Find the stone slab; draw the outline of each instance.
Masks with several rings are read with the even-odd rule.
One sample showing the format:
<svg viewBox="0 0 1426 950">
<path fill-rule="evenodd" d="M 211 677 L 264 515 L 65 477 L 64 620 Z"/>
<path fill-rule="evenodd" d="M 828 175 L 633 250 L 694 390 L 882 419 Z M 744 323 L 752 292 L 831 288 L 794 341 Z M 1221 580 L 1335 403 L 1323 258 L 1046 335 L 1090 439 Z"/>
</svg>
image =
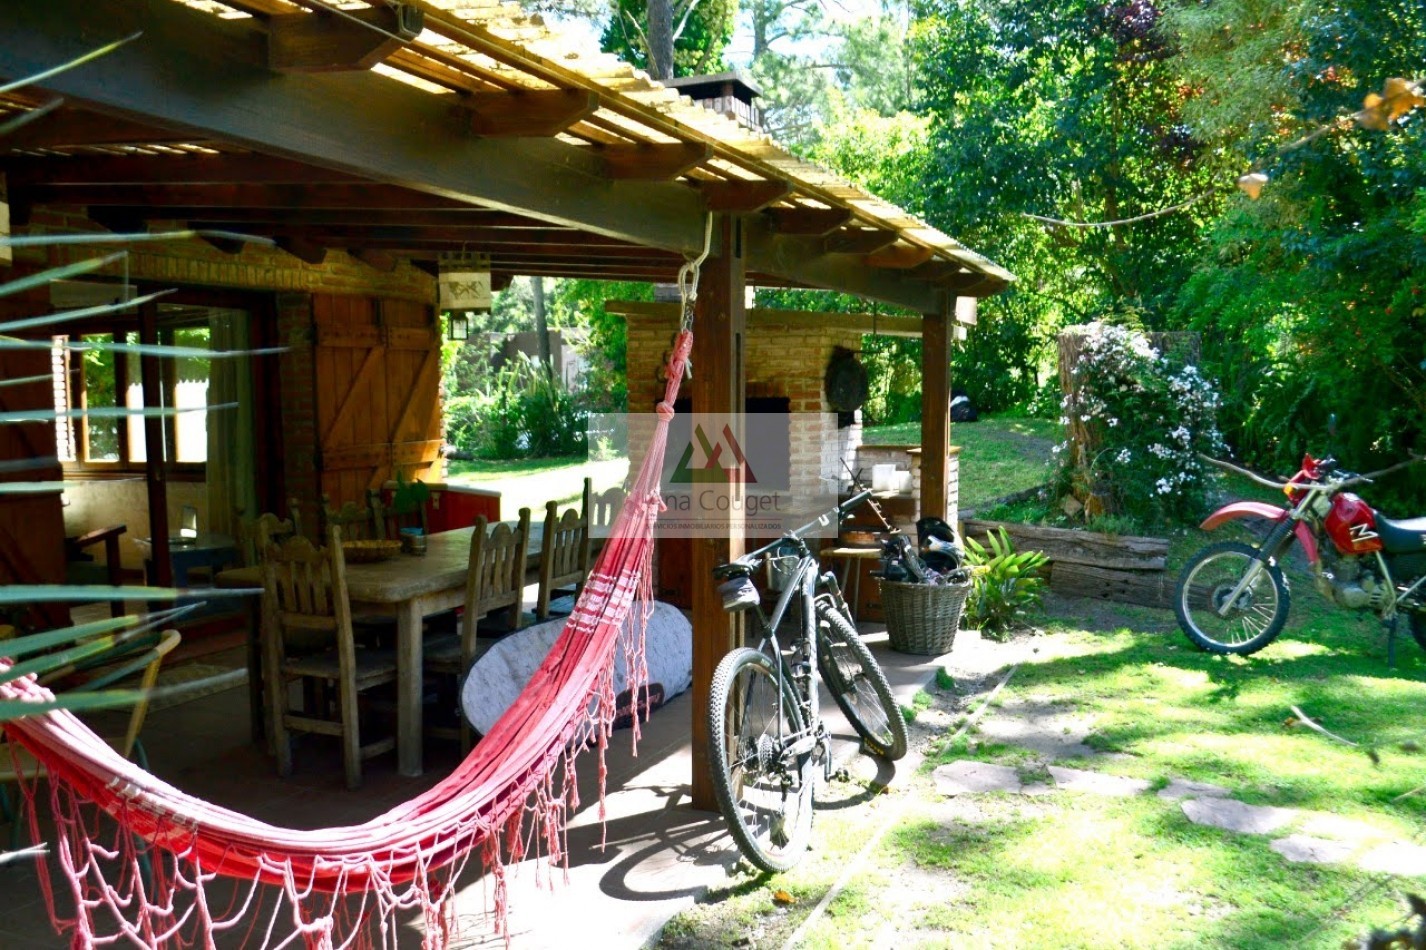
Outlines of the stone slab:
<svg viewBox="0 0 1426 950">
<path fill-rule="evenodd" d="M 1186 816 L 1194 823 L 1242 833 L 1269 834 L 1281 829 L 1295 821 L 1299 814 L 1295 810 L 1265 806 L 1253 806 L 1228 798 L 1184 799 L 1180 806 Z"/>
<path fill-rule="evenodd" d="M 1097 772 L 1050 766 L 1048 771 L 1060 789 L 1110 796 L 1130 796 L 1144 793 L 1150 788 L 1148 781 Z"/>
<path fill-rule="evenodd" d="M 941 795 L 950 796 L 1001 791 L 1021 794 L 1023 787 L 1018 771 L 1011 767 L 966 760 L 959 760 L 934 769 L 933 776 L 937 790 Z"/>
<path fill-rule="evenodd" d="M 1287 861 L 1299 863 L 1326 864 L 1334 864 L 1343 862 L 1353 853 L 1354 847 L 1350 844 L 1303 835 L 1291 835 L 1285 838 L 1272 841 L 1269 846 Z"/>
<path fill-rule="evenodd" d="M 1160 799 L 1173 800 L 1189 798 L 1227 798 L 1231 793 L 1227 788 L 1213 784 L 1181 779 L 1174 779 L 1156 794 Z"/>
<path fill-rule="evenodd" d="M 1362 856 L 1357 863 L 1365 870 L 1404 876 L 1426 877 L 1426 847 L 1399 842 L 1377 846 Z"/>
</svg>

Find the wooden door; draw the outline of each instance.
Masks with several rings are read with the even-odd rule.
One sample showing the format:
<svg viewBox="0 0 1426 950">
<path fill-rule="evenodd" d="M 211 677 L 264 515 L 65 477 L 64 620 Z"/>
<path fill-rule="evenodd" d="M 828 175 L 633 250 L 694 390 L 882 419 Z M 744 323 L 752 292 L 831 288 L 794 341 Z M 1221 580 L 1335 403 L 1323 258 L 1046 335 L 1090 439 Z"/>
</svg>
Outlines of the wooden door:
<svg viewBox="0 0 1426 950">
<path fill-rule="evenodd" d="M 64 584 L 65 578 L 64 526 L 60 492 L 40 494 L 0 494 L 0 584 Z M 63 477 L 57 457 L 54 422 L 0 425 L 0 482 L 60 481 Z M 0 386 L 0 412 L 54 408 L 51 354 L 43 350 L 0 350 L 0 379 L 9 380 L 38 377 L 33 383 Z M 65 604 L 36 604 L 14 617 L 20 624 L 37 629 L 67 626 L 70 612 Z"/>
<path fill-rule="evenodd" d="M 420 303 L 318 293 L 313 299 L 315 342 L 314 381 L 316 400 L 317 464 L 320 490 L 327 493 L 335 506 L 350 501 L 364 506 L 367 491 L 395 478 L 429 481 L 436 475 L 441 445 L 440 384 L 440 342 L 433 309 Z"/>
</svg>

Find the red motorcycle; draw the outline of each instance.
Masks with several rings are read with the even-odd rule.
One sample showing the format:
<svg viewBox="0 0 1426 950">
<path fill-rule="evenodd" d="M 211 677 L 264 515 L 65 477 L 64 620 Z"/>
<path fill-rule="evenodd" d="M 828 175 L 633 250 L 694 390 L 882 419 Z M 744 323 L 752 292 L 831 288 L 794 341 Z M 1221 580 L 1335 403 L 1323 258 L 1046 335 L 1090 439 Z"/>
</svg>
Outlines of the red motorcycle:
<svg viewBox="0 0 1426 950">
<path fill-rule="evenodd" d="M 1287 500 L 1282 506 L 1250 501 L 1233 502 L 1212 513 L 1200 526 L 1207 531 L 1237 519 L 1265 519 L 1273 524 L 1265 538 L 1256 545 L 1233 541 L 1215 543 L 1198 552 L 1182 569 L 1173 604 L 1181 628 L 1197 647 L 1213 653 L 1249 655 L 1267 646 L 1279 635 L 1287 619 L 1290 603 L 1289 587 L 1279 564 L 1295 537 L 1304 549 L 1318 592 L 1344 609 L 1375 611 L 1390 630 L 1389 656 L 1393 650 L 1397 623 L 1405 617 L 1417 642 L 1426 650 L 1426 517 L 1403 520 L 1389 520 L 1348 489 L 1421 460 L 1415 459 L 1366 476 L 1340 470 L 1332 459 L 1304 457 L 1301 470 L 1286 482 L 1270 480 L 1227 463 L 1208 460 L 1269 487 L 1283 490 Z"/>
</svg>

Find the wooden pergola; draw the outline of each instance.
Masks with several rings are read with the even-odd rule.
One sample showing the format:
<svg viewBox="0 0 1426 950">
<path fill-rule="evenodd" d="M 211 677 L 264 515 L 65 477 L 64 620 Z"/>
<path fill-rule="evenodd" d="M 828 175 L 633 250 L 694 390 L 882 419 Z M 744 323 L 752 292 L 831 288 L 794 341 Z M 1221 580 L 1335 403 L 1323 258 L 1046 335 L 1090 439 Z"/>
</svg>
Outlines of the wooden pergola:
<svg viewBox="0 0 1426 950">
<path fill-rule="evenodd" d="M 115 51 L 0 99 L 0 119 L 39 108 L 49 113 L 0 141 L 1 189 L 17 227 L 39 206 L 79 206 L 91 222 L 121 233 L 169 223 L 272 237 L 285 252 L 313 264 L 337 248 L 380 270 L 405 259 L 430 268 L 443 252 L 488 253 L 496 288 L 517 275 L 670 282 L 686 257 L 702 249 L 706 215 L 715 215 L 713 248 L 698 296 L 692 401 L 695 412 L 742 412 L 744 384 L 740 361 L 745 285 L 826 288 L 900 307 L 919 316 L 923 348 L 923 502 L 926 511 L 946 508 L 950 344 L 956 318 L 974 323 L 973 299 L 1004 290 L 1012 275 L 916 218 L 782 149 L 760 132 L 700 106 L 609 55 L 575 48 L 515 4 L 428 0 L 358 6 L 321 0 L 49 0 L 10 6 L 0 38 L 0 76 L 11 79 L 37 73 L 123 37 L 138 35 Z M 707 584 L 695 594 L 695 711 L 704 707 L 713 668 L 736 634 Z M 704 716 L 694 713 L 694 802 L 709 807 Z M 697 542 L 693 570 L 704 572 L 740 552 L 740 536 Z M 212 239 L 218 250 L 237 255 L 242 246 Z"/>
</svg>

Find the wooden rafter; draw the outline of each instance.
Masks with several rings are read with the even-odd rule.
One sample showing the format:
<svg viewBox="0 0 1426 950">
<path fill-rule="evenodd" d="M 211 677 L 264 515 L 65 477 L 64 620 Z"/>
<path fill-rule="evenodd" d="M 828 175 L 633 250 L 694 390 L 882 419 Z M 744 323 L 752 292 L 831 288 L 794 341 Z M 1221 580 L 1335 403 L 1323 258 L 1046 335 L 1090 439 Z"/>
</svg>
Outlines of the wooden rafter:
<svg viewBox="0 0 1426 950">
<path fill-rule="evenodd" d="M 280 237 L 275 240 L 278 248 L 306 263 L 316 265 L 322 264 L 325 260 L 328 252 L 326 246 L 303 237 Z"/>
<path fill-rule="evenodd" d="M 231 225 L 286 225 L 292 227 L 374 227 L 379 226 L 517 228 L 523 230 L 563 232 L 569 230 L 543 222 L 504 212 L 491 211 L 468 205 L 454 208 L 397 208 L 375 209 L 352 208 L 220 207 L 190 206 L 130 206 L 119 205 L 106 208 L 116 214 L 126 214 L 135 220 L 199 221 L 223 225 L 226 230 Z"/>
<path fill-rule="evenodd" d="M 419 8 L 399 2 L 394 6 L 376 6 L 364 9 L 311 14 L 299 13 L 268 16 L 268 64 L 272 69 L 285 72 L 324 72 L 368 70 L 419 35 L 425 18 Z"/>
<path fill-rule="evenodd" d="M 487 137 L 536 136 L 552 136 L 569 128 L 577 122 L 591 115 L 598 109 L 599 101 L 595 93 L 554 89 L 513 92 L 475 93 L 466 98 L 465 105 L 470 109 L 470 123 L 473 133 Z"/>
</svg>

